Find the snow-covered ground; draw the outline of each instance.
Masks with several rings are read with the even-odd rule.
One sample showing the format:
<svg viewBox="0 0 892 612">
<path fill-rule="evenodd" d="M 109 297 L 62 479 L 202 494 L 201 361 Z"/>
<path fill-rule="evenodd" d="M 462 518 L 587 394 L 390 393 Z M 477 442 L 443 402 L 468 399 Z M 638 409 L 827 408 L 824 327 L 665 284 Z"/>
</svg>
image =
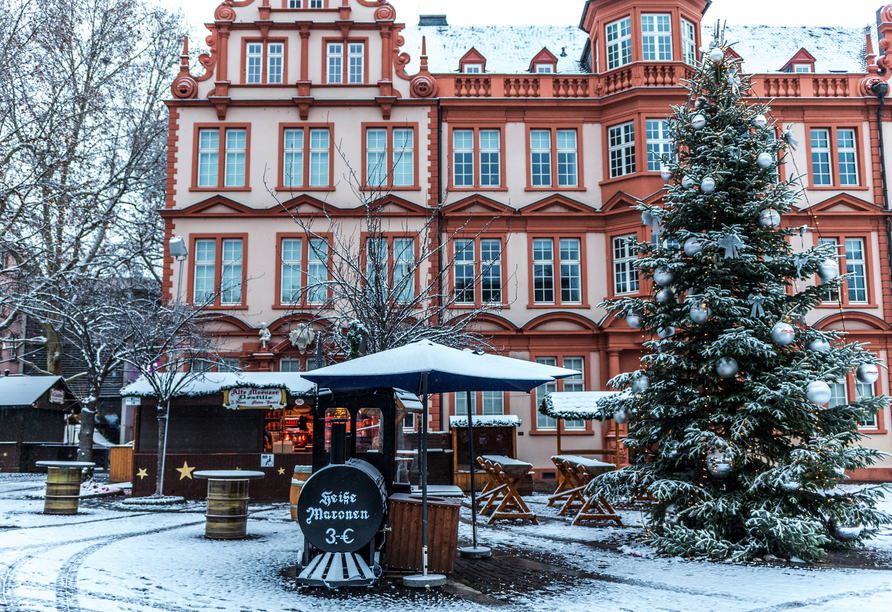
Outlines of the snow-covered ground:
<svg viewBox="0 0 892 612">
<path fill-rule="evenodd" d="M 494 558 L 463 569 L 464 575 L 491 573 L 484 593 L 455 580 L 441 590 L 413 591 L 402 588 L 398 580 L 385 580 L 375 589 L 351 589 L 335 592 L 296 589 L 292 575 L 303 545 L 299 529 L 288 518 L 288 504 L 252 504 L 247 539 L 239 541 L 211 541 L 204 538 L 204 503 L 191 502 L 171 510 L 122 505 L 119 498 L 82 500 L 80 515 L 68 517 L 42 515 L 43 477 L 36 475 L 0 474 L 0 609 L 8 612 L 58 610 L 69 612 L 150 611 L 191 612 L 217 610 L 233 612 L 371 610 L 393 611 L 412 610 L 464 611 L 468 610 L 623 611 L 771 612 L 794 609 L 807 612 L 892 611 L 892 570 L 803 568 L 786 565 L 738 565 L 639 556 L 641 551 L 634 543 L 641 528 L 570 526 L 570 520 L 546 506 L 543 494 L 527 498 L 541 519 L 540 525 L 501 523 L 479 528 L 480 543 L 494 548 Z M 888 526 L 868 546 L 892 557 L 892 526 Z M 622 513 L 626 524 L 640 524 L 640 514 L 631 511 Z M 460 539 L 467 542 L 472 534 L 465 520 L 460 524 Z M 629 545 L 623 553 L 605 549 L 604 544 Z M 892 510 L 892 500 L 885 501 L 885 510 Z M 465 507 L 462 518 L 471 516 Z"/>
</svg>

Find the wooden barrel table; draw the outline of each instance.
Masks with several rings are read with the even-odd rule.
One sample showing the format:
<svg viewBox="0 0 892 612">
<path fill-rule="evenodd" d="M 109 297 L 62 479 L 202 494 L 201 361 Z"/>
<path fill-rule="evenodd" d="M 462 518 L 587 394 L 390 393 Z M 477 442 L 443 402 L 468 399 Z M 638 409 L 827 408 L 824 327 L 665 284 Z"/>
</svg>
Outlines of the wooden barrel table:
<svg viewBox="0 0 892 612">
<path fill-rule="evenodd" d="M 96 467 L 94 462 L 61 461 L 39 461 L 35 464 L 40 467 L 47 467 L 47 482 L 45 498 L 44 514 L 59 515 L 76 515 L 78 510 L 82 468 Z"/>
<path fill-rule="evenodd" d="M 250 480 L 263 478 L 265 473 L 257 471 L 229 470 L 208 470 L 194 472 L 193 477 L 208 479 L 208 487 L 205 538 L 226 540 L 244 538 L 246 534 L 247 506 L 249 498 L 248 487 Z"/>
<path fill-rule="evenodd" d="M 312 466 L 299 465 L 294 467 L 289 498 L 290 504 L 291 520 L 297 520 L 297 510 L 299 497 L 304 484 L 308 479 L 312 473 Z"/>
</svg>

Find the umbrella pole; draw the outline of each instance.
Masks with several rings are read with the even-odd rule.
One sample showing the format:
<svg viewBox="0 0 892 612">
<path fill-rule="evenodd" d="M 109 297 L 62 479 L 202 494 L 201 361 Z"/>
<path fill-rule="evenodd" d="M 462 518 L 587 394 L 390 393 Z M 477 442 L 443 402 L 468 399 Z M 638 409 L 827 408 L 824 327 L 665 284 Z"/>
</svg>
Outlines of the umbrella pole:
<svg viewBox="0 0 892 612">
<path fill-rule="evenodd" d="M 471 391 L 467 391 L 466 399 L 469 437 L 470 477 L 471 506 L 472 520 L 472 548 L 460 548 L 460 556 L 467 558 L 486 558 L 491 556 L 491 550 L 486 547 L 478 547 L 477 542 L 477 516 L 476 505 L 475 458 L 473 435 L 473 412 L 471 398 Z"/>
<path fill-rule="evenodd" d="M 421 432 L 420 466 L 421 474 L 422 508 L 422 574 L 403 576 L 403 585 L 410 587 L 420 587 L 441 586 L 446 584 L 446 576 L 441 574 L 428 574 L 428 527 L 427 488 L 427 453 L 428 389 L 428 372 L 422 372 L 420 384 L 422 397 L 423 414 Z"/>
</svg>

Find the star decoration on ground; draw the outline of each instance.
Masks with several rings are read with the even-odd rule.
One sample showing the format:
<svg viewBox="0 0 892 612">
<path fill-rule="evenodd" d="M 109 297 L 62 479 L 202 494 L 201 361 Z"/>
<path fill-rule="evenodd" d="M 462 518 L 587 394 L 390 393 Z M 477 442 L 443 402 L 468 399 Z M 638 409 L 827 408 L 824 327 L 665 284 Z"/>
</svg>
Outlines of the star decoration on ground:
<svg viewBox="0 0 892 612">
<path fill-rule="evenodd" d="M 139 469 L 138 474 L 137 472 L 137 477 L 141 479 L 141 480 L 148 476 L 146 467 L 142 469 Z"/>
<path fill-rule="evenodd" d="M 187 462 L 184 462 L 184 466 L 181 468 L 176 468 L 176 471 L 180 472 L 180 480 L 185 478 L 192 479 L 192 473 L 195 469 L 195 467 L 189 467 Z"/>
<path fill-rule="evenodd" d="M 280 475 L 284 475 L 285 473 L 285 472 L 284 468 L 279 468 L 278 470 L 278 474 Z"/>
</svg>

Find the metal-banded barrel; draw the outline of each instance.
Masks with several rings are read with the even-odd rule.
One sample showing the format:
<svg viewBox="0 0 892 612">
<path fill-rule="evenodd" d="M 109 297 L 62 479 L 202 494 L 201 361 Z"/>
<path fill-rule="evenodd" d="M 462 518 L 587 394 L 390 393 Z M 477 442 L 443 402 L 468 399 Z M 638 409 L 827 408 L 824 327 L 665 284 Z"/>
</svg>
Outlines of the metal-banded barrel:
<svg viewBox="0 0 892 612">
<path fill-rule="evenodd" d="M 265 475 L 261 472 L 241 471 L 203 471 L 193 473 L 196 478 L 208 478 L 208 487 L 205 536 L 210 539 L 240 539 L 246 537 L 249 479 L 254 478 L 261 478 Z"/>
<path fill-rule="evenodd" d="M 290 511 L 292 520 L 297 520 L 297 507 L 300 494 L 304 484 L 312 473 L 312 466 L 307 466 L 299 465 L 294 467 L 289 498 L 290 502 Z"/>
<path fill-rule="evenodd" d="M 78 511 L 82 468 L 95 467 L 94 462 L 40 461 L 35 464 L 41 467 L 47 467 L 48 472 L 45 499 L 44 514 L 59 515 L 76 515 Z"/>
</svg>

